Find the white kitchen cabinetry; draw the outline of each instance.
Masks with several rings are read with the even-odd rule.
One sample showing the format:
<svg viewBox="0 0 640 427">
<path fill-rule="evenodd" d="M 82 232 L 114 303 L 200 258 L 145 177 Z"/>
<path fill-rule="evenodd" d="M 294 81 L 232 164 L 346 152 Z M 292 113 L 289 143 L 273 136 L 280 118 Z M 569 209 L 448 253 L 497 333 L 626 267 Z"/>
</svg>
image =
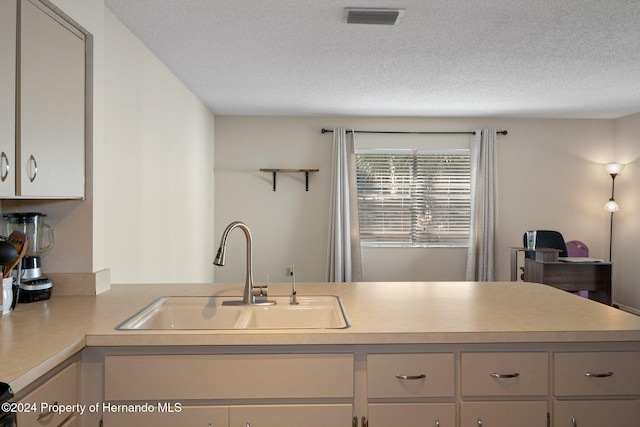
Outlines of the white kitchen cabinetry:
<svg viewBox="0 0 640 427">
<path fill-rule="evenodd" d="M 640 357 L 640 352 L 633 351 L 619 352 L 554 352 L 554 396 L 553 411 L 554 427 L 596 427 L 605 426 L 628 427 L 637 426 L 640 419 L 640 372 L 637 368 Z"/>
<path fill-rule="evenodd" d="M 79 401 L 79 388 L 78 363 L 72 363 L 33 391 L 20 400 L 23 410 L 18 412 L 17 425 L 24 427 L 40 427 L 44 426 L 59 427 L 69 427 L 79 425 L 79 415 L 75 412 L 55 411 L 56 405 L 76 405 Z"/>
<path fill-rule="evenodd" d="M 637 366 L 640 355 L 637 346 L 626 343 L 550 343 L 508 344 L 459 344 L 337 345 L 230 347 L 226 348 L 169 346 L 158 347 L 98 348 L 92 350 L 92 358 L 104 363 L 104 400 L 112 404 L 181 402 L 180 413 L 157 412 L 152 414 L 103 413 L 104 427 L 152 425 L 160 427 L 178 425 L 222 427 L 355 427 L 600 427 L 604 426 L 637 427 L 640 416 L 640 371 Z"/>
<path fill-rule="evenodd" d="M 18 160 L 17 169 L 16 196 L 28 198 L 80 198 L 84 197 L 85 99 L 85 42 L 84 35 L 37 1 L 21 0 L 19 42 L 18 134 L 16 148 Z"/>
<path fill-rule="evenodd" d="M 15 121 L 16 63 L 16 32 L 17 0 L 2 0 L 0 4 L 0 197 L 10 197 L 15 195 Z"/>
</svg>

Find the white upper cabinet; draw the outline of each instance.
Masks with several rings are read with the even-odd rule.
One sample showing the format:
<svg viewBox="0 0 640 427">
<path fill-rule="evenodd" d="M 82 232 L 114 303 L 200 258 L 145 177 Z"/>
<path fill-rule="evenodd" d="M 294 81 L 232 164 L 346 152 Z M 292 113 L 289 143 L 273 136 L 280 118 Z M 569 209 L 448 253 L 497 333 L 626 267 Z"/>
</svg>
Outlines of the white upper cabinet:
<svg viewBox="0 0 640 427">
<path fill-rule="evenodd" d="M 10 197 L 15 195 L 15 101 L 16 69 L 16 24 L 17 0 L 2 0 L 0 4 L 0 122 L 0 197 Z"/>
<path fill-rule="evenodd" d="M 83 34 L 37 1 L 21 0 L 20 5 L 18 52 L 18 93 L 16 155 L 18 159 L 16 175 L 15 196 L 22 198 L 84 198 L 85 161 L 85 39 Z"/>
</svg>

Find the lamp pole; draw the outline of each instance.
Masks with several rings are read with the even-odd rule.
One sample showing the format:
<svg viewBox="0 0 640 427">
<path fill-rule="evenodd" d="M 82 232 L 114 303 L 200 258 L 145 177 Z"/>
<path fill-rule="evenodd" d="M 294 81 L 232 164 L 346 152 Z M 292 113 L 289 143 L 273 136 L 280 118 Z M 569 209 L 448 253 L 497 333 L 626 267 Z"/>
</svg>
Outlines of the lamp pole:
<svg viewBox="0 0 640 427">
<path fill-rule="evenodd" d="M 613 210 L 611 210 L 610 217 L 610 233 L 609 258 L 609 262 L 612 262 L 612 250 L 613 228 L 613 219 L 614 213 L 617 209 Z M 614 203 L 616 208 L 617 208 L 617 204 L 615 201 L 614 197 L 615 183 L 615 179 L 617 175 L 616 173 L 611 173 L 610 175 L 612 179 L 612 189 L 610 201 Z"/>
</svg>

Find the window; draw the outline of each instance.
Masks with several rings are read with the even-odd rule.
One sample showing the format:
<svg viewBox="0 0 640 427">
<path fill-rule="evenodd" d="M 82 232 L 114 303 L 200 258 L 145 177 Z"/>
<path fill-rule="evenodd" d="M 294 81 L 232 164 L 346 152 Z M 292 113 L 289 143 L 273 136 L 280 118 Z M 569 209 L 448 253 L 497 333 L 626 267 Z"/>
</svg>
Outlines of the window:
<svg viewBox="0 0 640 427">
<path fill-rule="evenodd" d="M 397 150 L 357 149 L 356 153 L 357 189 L 361 241 L 364 246 L 387 246 L 391 247 L 412 246 L 420 247 L 435 246 L 464 246 L 468 245 L 470 216 L 470 155 L 468 149 L 450 150 Z"/>
</svg>

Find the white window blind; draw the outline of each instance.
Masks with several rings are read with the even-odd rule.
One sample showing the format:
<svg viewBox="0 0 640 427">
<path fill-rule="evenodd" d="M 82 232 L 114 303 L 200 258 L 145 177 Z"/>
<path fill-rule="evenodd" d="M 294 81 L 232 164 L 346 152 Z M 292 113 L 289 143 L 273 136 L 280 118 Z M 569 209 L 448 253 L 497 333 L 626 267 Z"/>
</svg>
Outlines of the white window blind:
<svg viewBox="0 0 640 427">
<path fill-rule="evenodd" d="M 361 243 L 366 246 L 464 246 L 468 245 L 470 214 L 470 150 L 380 150 L 358 149 L 356 153 L 358 201 Z"/>
</svg>

